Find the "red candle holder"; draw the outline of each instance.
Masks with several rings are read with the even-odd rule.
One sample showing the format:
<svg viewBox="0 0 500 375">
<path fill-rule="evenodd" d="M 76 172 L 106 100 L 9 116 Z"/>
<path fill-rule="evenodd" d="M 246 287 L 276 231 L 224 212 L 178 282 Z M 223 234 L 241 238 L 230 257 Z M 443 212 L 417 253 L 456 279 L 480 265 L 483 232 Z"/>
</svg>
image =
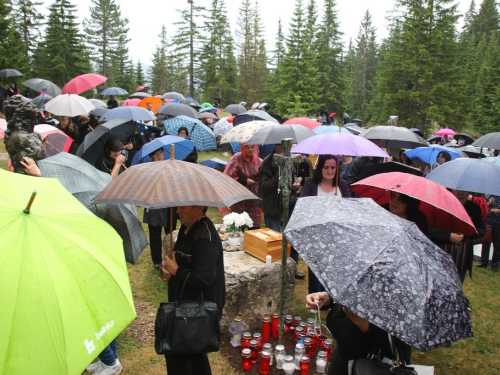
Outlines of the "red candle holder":
<svg viewBox="0 0 500 375">
<path fill-rule="evenodd" d="M 274 339 L 278 339 L 279 337 L 279 315 L 275 313 L 274 315 L 273 313 L 271 320 L 271 324 L 272 338 Z"/>
<path fill-rule="evenodd" d="M 242 367 L 244 371 L 250 371 L 251 369 L 251 359 L 252 351 L 248 348 L 242 350 Z"/>
</svg>

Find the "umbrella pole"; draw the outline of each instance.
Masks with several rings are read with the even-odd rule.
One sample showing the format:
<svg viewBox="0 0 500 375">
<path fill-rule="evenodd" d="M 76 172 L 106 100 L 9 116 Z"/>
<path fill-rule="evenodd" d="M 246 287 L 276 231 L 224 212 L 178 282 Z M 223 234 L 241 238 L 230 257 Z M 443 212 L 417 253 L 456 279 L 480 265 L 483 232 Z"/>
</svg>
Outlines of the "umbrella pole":
<svg viewBox="0 0 500 375">
<path fill-rule="evenodd" d="M 169 230 L 170 234 L 169 239 L 169 256 L 172 260 L 173 258 L 173 237 L 172 239 L 173 231 L 173 207 L 171 207 L 170 210 L 170 215 L 169 226 L 170 226 Z M 174 144 L 171 144 L 171 160 L 175 160 L 175 148 Z"/>
<path fill-rule="evenodd" d="M 23 213 L 28 214 L 30 213 L 30 209 L 32 204 L 34 200 L 36 195 L 37 195 L 37 190 L 33 190 L 33 192 L 31 196 L 27 206 L 26 207 L 23 211 Z"/>
<path fill-rule="evenodd" d="M 281 171 L 279 178 L 278 192 L 282 189 L 283 195 L 282 205 L 283 207 L 283 228 L 285 228 L 288 222 L 290 193 L 291 189 L 292 172 L 293 164 L 300 164 L 300 155 L 291 155 L 290 152 L 293 140 L 292 138 L 286 138 L 281 141 L 283 152 L 281 155 L 275 154 L 273 158 L 273 164 L 279 166 Z M 287 241 L 284 235 L 282 238 L 282 252 L 281 275 L 281 284 L 279 332 L 279 343 L 283 345 L 284 341 L 284 324 L 286 312 L 286 296 L 287 274 Z"/>
</svg>

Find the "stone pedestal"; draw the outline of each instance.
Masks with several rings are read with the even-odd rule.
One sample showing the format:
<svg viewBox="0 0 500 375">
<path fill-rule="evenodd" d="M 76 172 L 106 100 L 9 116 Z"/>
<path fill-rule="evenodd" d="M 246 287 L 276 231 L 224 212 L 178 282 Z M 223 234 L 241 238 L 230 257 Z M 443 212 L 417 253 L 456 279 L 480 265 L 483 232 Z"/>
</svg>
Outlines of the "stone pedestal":
<svg viewBox="0 0 500 375">
<path fill-rule="evenodd" d="M 235 315 L 240 315 L 249 326 L 250 332 L 261 331 L 261 322 L 264 315 L 270 315 L 274 313 L 279 313 L 281 274 L 281 260 L 273 262 L 270 266 L 256 258 L 241 251 L 235 252 L 224 252 L 225 275 L 226 281 L 226 302 L 220 327 L 225 331 Z M 294 292 L 296 264 L 292 259 L 288 258 L 287 265 L 286 310 L 289 309 Z"/>
</svg>

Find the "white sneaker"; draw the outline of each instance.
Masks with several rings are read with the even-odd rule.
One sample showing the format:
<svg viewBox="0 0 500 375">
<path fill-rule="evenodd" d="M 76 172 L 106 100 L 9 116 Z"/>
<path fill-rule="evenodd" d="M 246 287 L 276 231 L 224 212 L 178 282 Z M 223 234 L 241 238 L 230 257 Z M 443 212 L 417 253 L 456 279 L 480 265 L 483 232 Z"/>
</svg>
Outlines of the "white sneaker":
<svg viewBox="0 0 500 375">
<path fill-rule="evenodd" d="M 89 365 L 86 369 L 87 372 L 92 373 L 96 372 L 101 366 L 102 362 L 100 360 L 96 362 Z"/>
<path fill-rule="evenodd" d="M 112 375 L 119 374 L 122 372 L 123 368 L 121 364 L 117 358 L 114 365 L 110 366 L 108 366 L 101 362 L 101 366 L 93 373 L 96 375 Z"/>
</svg>

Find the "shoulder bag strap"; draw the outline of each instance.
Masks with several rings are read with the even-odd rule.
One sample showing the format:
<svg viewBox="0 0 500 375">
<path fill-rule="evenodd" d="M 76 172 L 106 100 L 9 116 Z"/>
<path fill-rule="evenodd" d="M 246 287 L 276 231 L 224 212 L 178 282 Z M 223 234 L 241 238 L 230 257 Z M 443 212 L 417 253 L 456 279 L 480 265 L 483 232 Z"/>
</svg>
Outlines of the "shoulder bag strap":
<svg viewBox="0 0 500 375">
<path fill-rule="evenodd" d="M 187 280 L 191 274 L 191 271 L 186 278 L 183 284 L 182 288 L 181 293 L 177 301 L 177 307 L 179 306 L 181 301 L 182 301 L 182 297 L 184 290 Z"/>
</svg>

